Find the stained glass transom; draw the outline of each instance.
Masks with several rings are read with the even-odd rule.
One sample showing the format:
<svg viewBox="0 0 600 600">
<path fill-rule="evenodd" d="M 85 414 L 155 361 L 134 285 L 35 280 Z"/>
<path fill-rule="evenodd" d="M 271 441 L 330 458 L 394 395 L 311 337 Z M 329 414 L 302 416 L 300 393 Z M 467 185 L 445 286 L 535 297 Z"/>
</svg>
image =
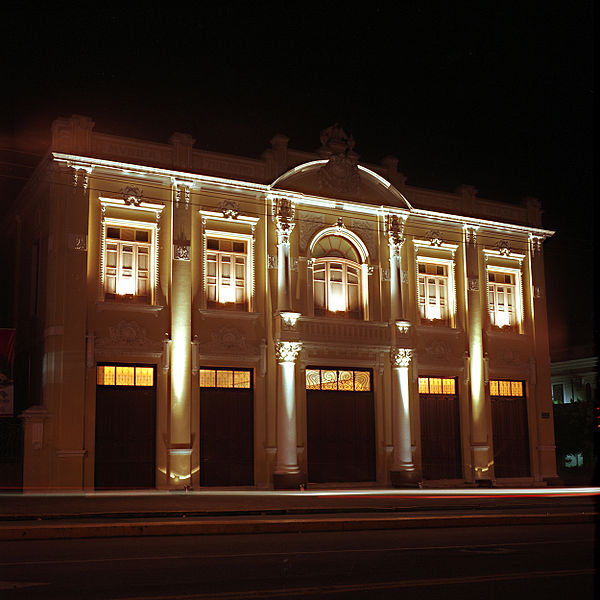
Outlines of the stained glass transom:
<svg viewBox="0 0 600 600">
<path fill-rule="evenodd" d="M 431 394 L 456 395 L 456 385 L 455 378 L 419 377 L 419 394 Z"/>
<path fill-rule="evenodd" d="M 145 367 L 121 365 L 99 365 L 97 368 L 97 385 L 106 386 L 123 386 L 152 387 L 154 384 L 154 367 Z"/>
<path fill-rule="evenodd" d="M 523 397 L 524 395 L 523 381 L 505 380 L 492 380 L 489 382 L 490 388 L 490 396 L 500 396 Z"/>
<path fill-rule="evenodd" d="M 364 370 L 313 369 L 306 368 L 306 390 L 352 391 L 359 392 L 371 391 L 371 372 Z"/>
<path fill-rule="evenodd" d="M 250 389 L 252 385 L 251 370 L 217 369 L 206 369 L 204 368 L 199 370 L 199 384 L 201 388 L 229 388 Z"/>
</svg>

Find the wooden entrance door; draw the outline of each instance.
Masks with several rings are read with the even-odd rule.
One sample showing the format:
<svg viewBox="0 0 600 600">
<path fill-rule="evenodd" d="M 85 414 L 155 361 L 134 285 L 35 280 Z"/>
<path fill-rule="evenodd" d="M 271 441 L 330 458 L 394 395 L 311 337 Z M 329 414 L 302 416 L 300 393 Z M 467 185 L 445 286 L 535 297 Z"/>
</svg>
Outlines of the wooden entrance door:
<svg viewBox="0 0 600 600">
<path fill-rule="evenodd" d="M 248 486 L 254 484 L 254 452 L 253 389 L 220 388 L 222 389 L 202 388 L 200 395 L 200 429 L 201 441 L 200 452 L 201 456 L 200 479 L 202 486 Z"/>
<path fill-rule="evenodd" d="M 355 482 L 375 480 L 375 437 L 373 392 L 307 390 L 307 439 L 308 481 L 313 482 Z"/>
<path fill-rule="evenodd" d="M 462 477 L 458 397 L 454 395 L 434 394 L 420 394 L 421 436 L 422 470 L 424 479 L 454 479 Z"/>
<path fill-rule="evenodd" d="M 155 387 L 113 386 L 98 386 L 96 396 L 95 485 L 96 489 L 151 488 L 155 488 L 155 435 L 156 393 Z"/>
<path fill-rule="evenodd" d="M 525 397 L 497 397 L 491 396 L 495 473 L 496 478 L 517 477 L 530 477 L 530 469 L 528 427 L 526 401 Z"/>
</svg>

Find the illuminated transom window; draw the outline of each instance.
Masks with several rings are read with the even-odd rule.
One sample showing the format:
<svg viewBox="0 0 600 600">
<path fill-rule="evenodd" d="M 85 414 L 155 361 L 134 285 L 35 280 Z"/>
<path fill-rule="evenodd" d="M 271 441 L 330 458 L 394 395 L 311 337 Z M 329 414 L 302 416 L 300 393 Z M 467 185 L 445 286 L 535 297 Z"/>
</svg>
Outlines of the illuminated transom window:
<svg viewBox="0 0 600 600">
<path fill-rule="evenodd" d="M 212 308 L 218 308 L 230 310 L 248 310 L 248 278 L 247 271 L 248 265 L 247 244 L 246 240 L 222 239 L 208 237 L 206 241 L 207 246 L 206 263 L 207 307 Z"/>
<path fill-rule="evenodd" d="M 431 394 L 456 395 L 456 384 L 454 378 L 419 377 L 419 394 Z"/>
<path fill-rule="evenodd" d="M 515 273 L 511 272 L 497 271 L 490 270 L 488 273 L 488 303 L 490 319 L 492 326 L 499 328 L 516 329 L 520 320 L 518 305 L 517 287 L 515 280 Z"/>
<path fill-rule="evenodd" d="M 201 388 L 229 388 L 252 389 L 252 373 L 250 370 L 220 369 L 215 369 L 203 368 L 199 370 L 199 384 Z"/>
<path fill-rule="evenodd" d="M 97 365 L 97 385 L 102 386 L 123 386 L 150 387 L 154 386 L 154 367 L 121 365 Z"/>
<path fill-rule="evenodd" d="M 312 250 L 312 254 L 315 260 L 313 271 L 315 314 L 319 316 L 328 315 L 336 315 L 360 318 L 361 286 L 361 266 L 358 252 L 345 237 L 331 235 L 324 237 L 317 242 Z"/>
<path fill-rule="evenodd" d="M 120 226 L 116 224 L 107 223 L 105 231 L 104 284 L 105 300 L 115 300 L 144 303 L 152 303 L 153 273 L 152 271 L 153 255 L 152 238 L 153 232 L 152 228 Z"/>
<path fill-rule="evenodd" d="M 352 391 L 359 392 L 367 391 L 371 391 L 371 372 L 367 370 L 320 369 L 312 369 L 306 368 L 306 390 Z"/>
<path fill-rule="evenodd" d="M 490 395 L 493 396 L 516 397 L 524 397 L 523 381 L 499 380 L 490 380 L 489 384 L 490 388 Z"/>
</svg>

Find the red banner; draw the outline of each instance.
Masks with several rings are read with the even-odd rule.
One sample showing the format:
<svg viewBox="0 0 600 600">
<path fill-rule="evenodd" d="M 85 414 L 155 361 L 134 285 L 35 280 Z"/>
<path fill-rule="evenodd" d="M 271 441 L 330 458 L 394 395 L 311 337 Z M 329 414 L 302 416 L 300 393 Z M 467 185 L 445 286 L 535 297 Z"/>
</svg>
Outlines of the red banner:
<svg viewBox="0 0 600 600">
<path fill-rule="evenodd" d="M 0 355 L 6 358 L 11 365 L 13 363 L 15 343 L 16 331 L 15 329 L 0 328 Z"/>
</svg>

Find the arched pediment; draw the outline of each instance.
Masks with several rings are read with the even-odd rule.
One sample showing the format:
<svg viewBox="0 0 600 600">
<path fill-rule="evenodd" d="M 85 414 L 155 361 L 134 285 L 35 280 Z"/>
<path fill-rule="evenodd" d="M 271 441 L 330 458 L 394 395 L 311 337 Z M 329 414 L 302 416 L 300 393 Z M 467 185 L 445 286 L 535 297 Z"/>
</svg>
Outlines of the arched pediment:
<svg viewBox="0 0 600 600">
<path fill-rule="evenodd" d="M 353 163 L 351 159 L 340 155 L 336 155 L 326 159 L 312 161 L 298 165 L 280 176 L 269 186 L 274 190 L 282 190 L 301 193 L 307 195 L 323 197 L 339 200 L 345 200 L 380 206 L 392 206 L 405 209 L 412 209 L 411 205 L 402 193 L 386 179 L 373 171 L 361 165 Z"/>
</svg>

